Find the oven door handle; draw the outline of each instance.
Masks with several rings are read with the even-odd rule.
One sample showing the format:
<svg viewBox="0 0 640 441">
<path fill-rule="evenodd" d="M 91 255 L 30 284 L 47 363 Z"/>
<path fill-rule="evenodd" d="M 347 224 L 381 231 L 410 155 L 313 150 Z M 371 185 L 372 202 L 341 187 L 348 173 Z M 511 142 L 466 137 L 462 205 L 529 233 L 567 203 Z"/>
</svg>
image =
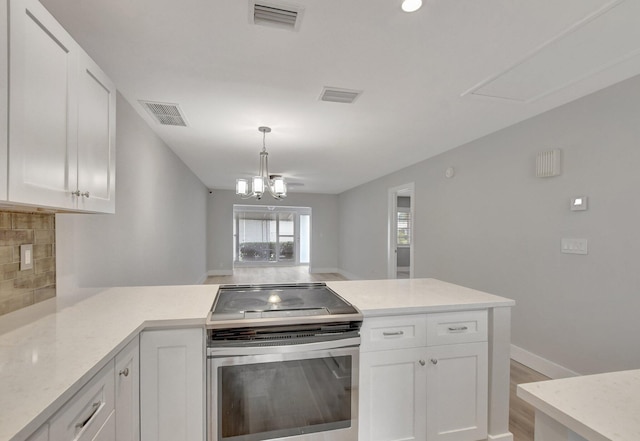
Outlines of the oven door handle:
<svg viewBox="0 0 640 441">
<path fill-rule="evenodd" d="M 299 353 L 320 350 L 326 350 L 349 347 L 358 347 L 361 341 L 360 337 L 345 338 L 347 339 L 325 341 L 309 343 L 280 345 L 256 346 L 213 347 L 207 347 L 207 358 L 215 358 L 233 356 L 264 355 L 271 354 Z"/>
</svg>

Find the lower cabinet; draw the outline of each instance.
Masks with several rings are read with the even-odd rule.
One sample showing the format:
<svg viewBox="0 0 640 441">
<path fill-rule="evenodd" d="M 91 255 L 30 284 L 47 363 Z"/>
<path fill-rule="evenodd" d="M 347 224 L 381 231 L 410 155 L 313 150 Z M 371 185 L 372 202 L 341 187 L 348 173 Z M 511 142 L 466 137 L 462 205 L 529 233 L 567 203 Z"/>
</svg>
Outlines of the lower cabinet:
<svg viewBox="0 0 640 441">
<path fill-rule="evenodd" d="M 100 439 L 108 439 L 101 432 L 104 425 L 111 417 L 115 408 L 114 399 L 114 361 L 112 360 L 99 372 L 66 404 L 50 419 L 49 436 L 51 440 L 62 441 L 93 441 L 100 433 Z"/>
<path fill-rule="evenodd" d="M 396 441 L 403 440 L 452 441 L 477 441 L 487 439 L 488 373 L 487 313 L 483 310 L 406 316 L 365 318 L 362 330 L 363 345 L 360 361 L 360 414 L 359 441 Z"/>
<path fill-rule="evenodd" d="M 139 390 L 140 373 L 139 370 L 139 338 L 137 335 L 126 347 L 119 352 L 115 359 L 115 439 L 118 441 L 139 441 L 140 437 Z"/>
<path fill-rule="evenodd" d="M 427 362 L 426 386 L 427 408 L 426 417 L 427 439 L 437 441 L 473 441 L 486 439 L 487 433 L 488 368 L 487 341 L 474 343 L 458 344 L 428 347 L 426 352 Z"/>
<path fill-rule="evenodd" d="M 205 368 L 204 328 L 178 329 L 145 331 L 141 334 L 140 351 L 141 441 L 203 441 L 205 437 L 205 372 Z"/>
<path fill-rule="evenodd" d="M 426 412 L 427 396 L 424 392 L 426 388 L 426 368 L 418 361 L 424 357 L 424 350 L 420 348 L 411 348 L 362 353 L 360 360 L 360 412 L 359 441 L 425 440 L 426 434 L 424 419 Z"/>
<path fill-rule="evenodd" d="M 139 396 L 138 385 L 139 371 L 138 366 L 139 350 L 138 335 L 112 359 L 45 423 L 34 434 L 29 437 L 28 441 L 139 441 Z"/>
<path fill-rule="evenodd" d="M 120 441 L 116 436 L 116 412 L 114 409 L 111 413 L 107 420 L 97 433 L 92 439 L 92 441 L 114 441 L 112 440 Z"/>
<path fill-rule="evenodd" d="M 28 441 L 49 441 L 49 423 L 45 423 L 33 434 L 26 440 Z"/>
</svg>

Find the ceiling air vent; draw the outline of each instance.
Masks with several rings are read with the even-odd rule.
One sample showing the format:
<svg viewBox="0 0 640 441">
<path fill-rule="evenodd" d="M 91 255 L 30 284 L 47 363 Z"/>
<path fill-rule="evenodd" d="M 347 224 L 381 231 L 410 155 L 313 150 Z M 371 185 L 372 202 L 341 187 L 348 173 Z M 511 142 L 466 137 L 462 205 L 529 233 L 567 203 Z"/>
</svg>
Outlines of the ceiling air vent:
<svg viewBox="0 0 640 441">
<path fill-rule="evenodd" d="M 268 3 L 260 1 L 250 0 L 250 21 L 254 24 L 281 28 L 291 30 L 298 30 L 302 14 L 303 9 L 299 7 L 288 5 L 281 5 L 274 3 Z"/>
<path fill-rule="evenodd" d="M 146 101 L 139 101 L 145 108 L 161 125 L 180 126 L 186 127 L 187 125 L 185 117 L 177 104 Z"/>
<path fill-rule="evenodd" d="M 362 93 L 362 91 L 328 87 L 324 87 L 320 96 L 320 100 L 322 101 L 352 104 Z"/>
</svg>

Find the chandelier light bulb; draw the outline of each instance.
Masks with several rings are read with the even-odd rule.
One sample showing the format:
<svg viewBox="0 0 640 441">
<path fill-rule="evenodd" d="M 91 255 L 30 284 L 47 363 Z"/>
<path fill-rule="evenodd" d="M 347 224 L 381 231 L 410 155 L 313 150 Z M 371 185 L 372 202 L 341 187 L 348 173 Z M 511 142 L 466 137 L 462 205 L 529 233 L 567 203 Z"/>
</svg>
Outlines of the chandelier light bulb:
<svg viewBox="0 0 640 441">
<path fill-rule="evenodd" d="M 245 179 L 237 179 L 236 182 L 236 194 L 240 195 L 245 196 L 249 194 L 249 188 L 248 181 Z"/>
<path fill-rule="evenodd" d="M 283 177 L 279 176 L 277 176 L 273 178 L 273 192 L 281 197 L 286 196 L 286 184 Z"/>
<path fill-rule="evenodd" d="M 252 184 L 253 192 L 258 195 L 262 195 L 264 192 L 264 181 L 262 177 L 263 176 L 256 176 L 252 178 Z"/>
</svg>

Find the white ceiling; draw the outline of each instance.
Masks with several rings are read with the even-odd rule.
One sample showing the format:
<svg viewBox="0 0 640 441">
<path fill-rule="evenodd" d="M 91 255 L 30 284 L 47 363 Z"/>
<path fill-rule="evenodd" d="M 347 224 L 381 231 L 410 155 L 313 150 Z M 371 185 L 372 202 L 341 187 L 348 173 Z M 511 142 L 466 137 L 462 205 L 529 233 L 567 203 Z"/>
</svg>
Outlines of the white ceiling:
<svg viewBox="0 0 640 441">
<path fill-rule="evenodd" d="M 40 0 L 108 74 L 126 98 L 157 133 L 209 188 L 234 188 L 235 178 L 256 175 L 262 138 L 257 126 L 266 125 L 273 129 L 266 142 L 270 157 L 270 173 L 282 173 L 288 181 L 304 185 L 290 187 L 291 192 L 338 193 L 435 155 L 640 73 L 640 0 L 424 0 L 424 6 L 414 14 L 402 13 L 399 0 L 287 0 L 283 3 L 305 8 L 298 32 L 250 24 L 248 0 Z M 180 104 L 190 127 L 159 126 L 137 101 L 146 100 Z M 324 85 L 365 91 L 353 105 L 329 103 L 317 100 Z"/>
</svg>

